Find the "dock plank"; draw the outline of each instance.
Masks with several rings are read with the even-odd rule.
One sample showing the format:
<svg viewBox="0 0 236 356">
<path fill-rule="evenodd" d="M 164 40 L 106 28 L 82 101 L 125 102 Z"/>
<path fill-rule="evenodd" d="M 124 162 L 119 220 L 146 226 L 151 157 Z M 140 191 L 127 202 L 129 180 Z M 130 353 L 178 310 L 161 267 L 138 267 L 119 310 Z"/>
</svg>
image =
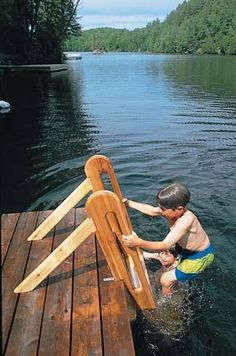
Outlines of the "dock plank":
<svg viewBox="0 0 236 356">
<path fill-rule="evenodd" d="M 3 267 L 2 274 L 2 305 L 4 306 L 2 309 L 2 339 L 3 351 L 5 347 L 6 347 L 12 324 L 14 320 L 15 311 L 18 299 L 18 295 L 13 292 L 14 288 L 20 283 L 24 276 L 25 269 L 31 245 L 26 239 L 35 228 L 38 216 L 38 212 L 31 212 L 29 213 L 21 213 L 18 223 L 14 232 L 13 238 L 8 250 Z"/>
<path fill-rule="evenodd" d="M 103 356 L 102 349 L 100 314 L 99 298 L 98 287 L 96 255 L 95 244 L 95 236 L 91 235 L 75 252 L 74 279 L 73 309 L 72 332 L 72 346 L 71 355 L 74 356 L 78 355 L 83 356 L 92 355 Z M 77 219 L 77 225 L 79 222 L 77 217 Z"/>
<path fill-rule="evenodd" d="M 17 294 L 13 292 L 14 288 L 60 244 L 84 219 L 84 209 L 72 209 L 43 240 L 30 242 L 26 239 L 32 232 L 51 212 L 31 212 L 16 214 L 7 214 L 3 216 L 2 233 L 7 234 L 5 248 L 5 259 L 2 270 L 2 285 L 3 289 L 2 302 L 3 356 L 55 355 L 60 356 L 86 356 L 90 355 L 107 356 L 131 356 L 135 355 L 123 282 L 110 279 L 112 275 L 110 270 L 94 235 L 89 237 L 32 292 Z"/>
<path fill-rule="evenodd" d="M 44 287 L 47 284 L 43 281 L 39 287 L 31 292 L 20 294 L 16 312 L 10 336 L 6 353 L 6 356 L 23 356 L 21 355 L 27 356 L 36 355 L 37 351 L 40 332 L 45 299 L 46 291 Z M 54 230 L 52 231 L 42 240 L 34 241 L 31 248 L 29 258 L 25 275 L 27 275 L 35 268 L 50 254 L 52 247 Z M 50 210 L 45 212 L 40 212 L 37 224 L 37 226 L 51 214 Z"/>
<path fill-rule="evenodd" d="M 112 280 L 112 274 L 103 254 L 99 243 L 97 243 L 98 263 L 99 284 L 102 321 L 103 344 L 104 350 L 104 356 L 135 356 L 135 352 L 133 342 L 131 328 L 129 320 L 129 315 L 125 292 L 123 281 L 116 281 Z"/>
<path fill-rule="evenodd" d="M 44 356 L 45 355 L 50 355 L 65 356 L 69 355 L 70 349 L 70 336 L 72 305 L 72 284 L 73 262 L 73 256 L 72 254 L 62 262 L 49 276 L 44 315 L 38 355 Z M 55 229 L 55 236 L 53 246 L 53 250 L 74 230 L 75 224 L 75 210 L 73 209 L 58 223 Z"/>
<path fill-rule="evenodd" d="M 7 252 L 13 235 L 16 225 L 20 215 L 20 213 L 13 213 L 11 214 L 6 214 L 1 216 L 1 265 L 3 265 L 5 258 Z"/>
</svg>

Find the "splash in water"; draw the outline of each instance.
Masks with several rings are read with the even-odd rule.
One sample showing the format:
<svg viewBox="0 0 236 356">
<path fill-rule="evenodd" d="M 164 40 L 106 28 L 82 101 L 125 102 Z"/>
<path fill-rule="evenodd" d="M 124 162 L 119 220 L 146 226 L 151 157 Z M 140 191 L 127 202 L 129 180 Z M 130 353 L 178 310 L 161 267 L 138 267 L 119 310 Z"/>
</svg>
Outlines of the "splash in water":
<svg viewBox="0 0 236 356">
<path fill-rule="evenodd" d="M 145 330 L 150 330 L 150 328 L 158 330 L 161 334 L 166 335 L 175 340 L 180 340 L 185 335 L 186 335 L 194 321 L 202 315 L 202 310 L 209 302 L 207 304 L 206 286 L 203 281 L 196 281 L 190 283 L 180 284 L 179 286 L 171 296 L 162 296 L 159 288 L 157 288 L 154 294 L 157 308 L 149 311 L 144 311 L 142 314 L 142 320 L 145 325 L 146 323 Z"/>
</svg>

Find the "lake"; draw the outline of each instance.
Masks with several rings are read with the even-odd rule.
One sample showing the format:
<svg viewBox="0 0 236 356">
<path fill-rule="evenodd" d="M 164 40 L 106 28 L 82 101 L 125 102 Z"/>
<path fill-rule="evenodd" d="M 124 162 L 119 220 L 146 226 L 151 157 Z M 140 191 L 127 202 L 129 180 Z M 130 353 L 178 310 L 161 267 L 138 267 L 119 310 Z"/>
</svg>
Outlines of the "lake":
<svg viewBox="0 0 236 356">
<path fill-rule="evenodd" d="M 236 215 L 235 211 L 236 191 L 235 185 L 236 145 L 236 57 L 163 55 L 120 53 L 108 53 L 97 55 L 82 52 L 82 60 L 68 61 L 68 71 L 51 74 L 40 74 L 18 73 L 0 78 L 1 99 L 11 102 L 12 108 L 10 113 L 0 115 L 2 164 L 1 205 L 3 213 L 55 208 L 85 178 L 83 168 L 86 161 L 92 154 L 103 154 L 111 158 L 124 197 L 148 203 L 155 204 L 156 192 L 165 185 L 174 181 L 185 182 L 191 191 L 190 207 L 197 215 L 210 237 L 216 252 L 216 260 L 211 270 L 202 277 L 201 286 L 196 288 L 184 333 L 176 338 L 164 333 L 159 328 L 149 328 L 142 320 L 135 323 L 133 329 L 137 355 L 233 355 L 236 351 L 236 273 L 234 253 L 236 249 Z M 167 231 L 162 219 L 146 217 L 134 211 L 130 211 L 134 229 L 140 236 L 150 239 L 162 239 Z"/>
</svg>

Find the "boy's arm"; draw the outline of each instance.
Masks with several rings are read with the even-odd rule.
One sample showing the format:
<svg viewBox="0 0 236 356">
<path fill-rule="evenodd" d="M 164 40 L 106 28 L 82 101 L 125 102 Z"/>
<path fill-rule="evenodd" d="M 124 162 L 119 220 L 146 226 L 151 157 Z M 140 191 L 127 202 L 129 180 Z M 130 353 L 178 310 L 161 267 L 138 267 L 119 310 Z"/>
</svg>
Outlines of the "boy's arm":
<svg viewBox="0 0 236 356">
<path fill-rule="evenodd" d="M 143 251 L 143 256 L 145 260 L 155 259 L 156 260 L 160 261 L 160 257 L 158 252 L 151 252 Z"/>
<path fill-rule="evenodd" d="M 157 251 L 163 251 L 168 249 L 169 248 L 166 243 L 163 242 L 165 241 L 160 242 L 156 242 L 144 240 L 138 237 L 136 233 L 133 231 L 134 232 L 130 235 L 122 235 L 122 239 L 125 245 L 132 248 L 133 247 L 139 247 L 143 249 L 145 249 Z"/>
<path fill-rule="evenodd" d="M 161 210 L 159 207 L 155 207 L 151 205 L 143 203 L 141 203 L 126 199 L 124 201 L 126 205 L 127 206 L 134 209 L 139 211 L 147 215 L 152 216 L 156 216 L 161 215 Z"/>
<path fill-rule="evenodd" d="M 193 222 L 193 217 L 189 216 L 181 216 L 183 217 L 179 218 L 172 230 L 169 232 L 163 241 L 164 242 L 168 245 L 172 246 L 176 244 L 180 239 L 189 233 Z"/>
<path fill-rule="evenodd" d="M 175 227 L 168 233 L 164 240 L 160 242 L 148 241 L 139 238 L 135 232 L 132 233 L 132 235 L 124 236 L 123 234 L 122 238 L 125 244 L 129 247 L 139 247 L 145 249 L 160 251 L 162 251 L 170 249 L 177 242 L 187 233 L 188 233 L 192 223 L 192 219 L 187 216 L 182 216 L 176 223 Z"/>
</svg>

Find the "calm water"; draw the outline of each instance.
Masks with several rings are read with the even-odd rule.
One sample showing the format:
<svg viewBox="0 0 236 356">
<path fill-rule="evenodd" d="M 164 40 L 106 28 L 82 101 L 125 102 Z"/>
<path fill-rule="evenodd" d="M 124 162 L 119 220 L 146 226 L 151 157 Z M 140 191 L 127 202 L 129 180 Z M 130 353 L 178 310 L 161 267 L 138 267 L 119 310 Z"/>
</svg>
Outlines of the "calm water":
<svg viewBox="0 0 236 356">
<path fill-rule="evenodd" d="M 67 62 L 70 70 L 50 75 L 17 74 L 1 79 L 1 99 L 9 101 L 12 105 L 12 112 L 0 116 L 2 139 L 1 158 L 2 178 L 1 204 L 3 212 L 10 212 L 54 208 L 84 179 L 83 167 L 86 160 L 93 154 L 100 153 L 110 157 L 118 177 L 123 195 L 133 199 L 154 204 L 156 192 L 164 185 L 175 180 L 186 182 L 192 194 L 190 208 L 195 211 L 210 236 L 216 251 L 216 261 L 211 270 L 203 276 L 200 286 L 193 293 L 191 309 L 183 335 L 176 338 L 163 334 L 158 328 L 149 327 L 139 320 L 133 327 L 138 355 L 233 355 L 236 351 L 236 283 L 235 279 L 236 223 L 235 203 L 236 199 L 235 177 L 236 119 L 236 57 L 212 57 L 128 54 L 107 54 L 101 55 L 83 54 L 83 60 Z M 141 235 L 150 239 L 163 237 L 166 229 L 162 221 L 149 218 L 135 212 L 130 212 L 135 230 Z"/>
</svg>

